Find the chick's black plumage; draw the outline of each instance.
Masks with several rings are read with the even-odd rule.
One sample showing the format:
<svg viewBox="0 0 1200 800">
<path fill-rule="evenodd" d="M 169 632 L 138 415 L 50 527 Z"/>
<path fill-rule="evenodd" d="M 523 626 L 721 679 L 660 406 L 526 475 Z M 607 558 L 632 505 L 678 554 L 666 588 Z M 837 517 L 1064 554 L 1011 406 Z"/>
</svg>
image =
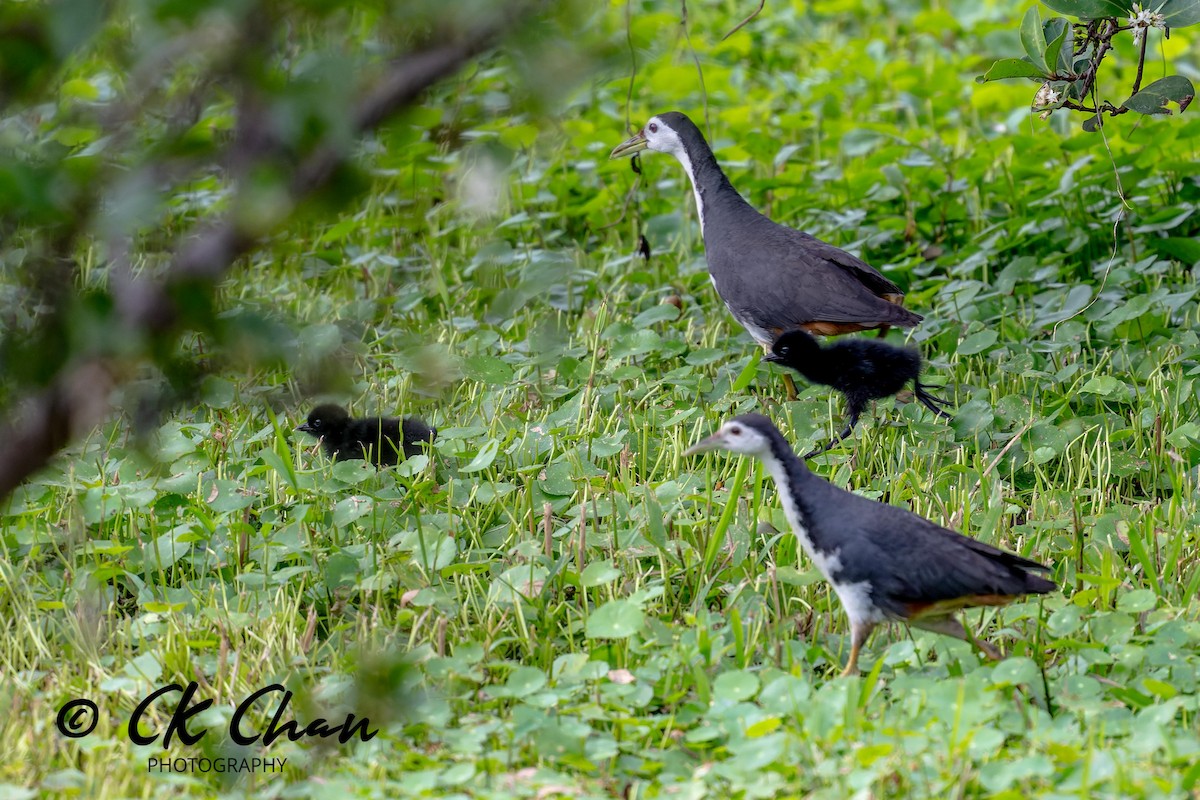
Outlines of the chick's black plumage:
<svg viewBox="0 0 1200 800">
<path fill-rule="evenodd" d="M 406 459 L 422 452 L 422 445 L 434 442 L 437 429 L 416 418 L 402 418 L 370 417 L 355 419 L 343 408 L 334 404 L 323 404 L 312 410 L 307 419 L 297 430 L 318 437 L 326 455 L 337 460 L 362 459 L 369 460 L 382 467 L 395 465 L 402 457 Z"/>
<path fill-rule="evenodd" d="M 915 349 L 900 347 L 875 339 L 856 338 L 840 340 L 823 346 L 805 331 L 797 329 L 783 333 L 774 343 L 766 360 L 795 370 L 812 382 L 829 386 L 843 395 L 847 403 L 848 421 L 841 433 L 826 446 L 805 454 L 807 458 L 829 449 L 849 435 L 869 402 L 896 394 L 912 381 L 916 398 L 937 415 L 951 418 L 942 407 L 948 402 L 929 393 L 919 380 L 922 364 L 921 357 Z"/>
</svg>

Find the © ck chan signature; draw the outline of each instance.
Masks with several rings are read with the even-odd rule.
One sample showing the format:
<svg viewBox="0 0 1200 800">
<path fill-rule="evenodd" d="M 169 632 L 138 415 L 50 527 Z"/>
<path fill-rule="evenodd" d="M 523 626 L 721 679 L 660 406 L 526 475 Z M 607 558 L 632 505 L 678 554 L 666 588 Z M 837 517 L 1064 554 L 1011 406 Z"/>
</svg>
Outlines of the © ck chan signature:
<svg viewBox="0 0 1200 800">
<path fill-rule="evenodd" d="M 345 743 L 357 736 L 366 743 L 380 732 L 370 728 L 370 720 L 366 717 L 357 718 L 352 713 L 336 724 L 319 717 L 303 726 L 294 719 L 284 719 L 294 694 L 278 682 L 255 691 L 238 704 L 229 722 L 228 731 L 230 740 L 239 745 L 248 746 L 259 742 L 268 747 L 282 736 L 294 742 L 307 738 L 336 738 L 339 743 Z M 176 683 L 161 687 L 145 697 L 133 711 L 127 726 L 129 741 L 141 745 L 152 745 L 162 737 L 161 744 L 165 750 L 176 736 L 185 745 L 194 745 L 207 734 L 209 730 L 189 728 L 189 720 L 213 705 L 213 699 L 195 700 L 198 683 L 192 680 L 186 687 Z M 62 735 L 71 738 L 84 738 L 97 727 L 99 713 L 96 704 L 86 697 L 67 701 L 59 710 L 55 724 Z M 146 729 L 143 717 L 156 701 L 174 693 L 180 694 L 165 730 Z M 256 703 L 277 694 L 283 697 L 265 728 L 260 731 L 246 718 Z"/>
</svg>

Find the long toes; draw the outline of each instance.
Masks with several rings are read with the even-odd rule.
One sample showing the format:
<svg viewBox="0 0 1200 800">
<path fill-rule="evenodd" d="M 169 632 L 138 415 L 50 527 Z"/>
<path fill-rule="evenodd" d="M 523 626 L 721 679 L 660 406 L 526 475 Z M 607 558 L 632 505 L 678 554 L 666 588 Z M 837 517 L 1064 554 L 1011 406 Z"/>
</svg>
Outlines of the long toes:
<svg viewBox="0 0 1200 800">
<path fill-rule="evenodd" d="M 952 420 L 952 415 L 945 411 L 942 407 L 951 405 L 948 401 L 925 392 L 920 392 L 917 396 L 918 400 L 936 415 Z"/>
<path fill-rule="evenodd" d="M 934 395 L 923 387 L 922 387 L 917 390 L 916 395 L 920 400 L 933 402 L 942 405 L 951 405 L 950 401 L 936 395 Z"/>
<path fill-rule="evenodd" d="M 923 404 L 936 415 L 946 419 L 953 419 L 952 415 L 942 408 L 930 403 Z"/>
</svg>

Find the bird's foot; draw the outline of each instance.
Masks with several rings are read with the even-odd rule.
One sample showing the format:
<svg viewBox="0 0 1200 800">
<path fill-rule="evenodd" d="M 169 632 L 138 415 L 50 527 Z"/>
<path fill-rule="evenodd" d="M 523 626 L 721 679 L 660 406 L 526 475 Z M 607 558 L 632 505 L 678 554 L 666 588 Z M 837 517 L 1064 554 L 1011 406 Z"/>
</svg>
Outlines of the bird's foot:
<svg viewBox="0 0 1200 800">
<path fill-rule="evenodd" d="M 792 402 L 796 401 L 798 398 L 798 393 L 794 382 L 790 374 L 783 374 L 783 381 L 786 389 L 787 401 Z"/>
</svg>

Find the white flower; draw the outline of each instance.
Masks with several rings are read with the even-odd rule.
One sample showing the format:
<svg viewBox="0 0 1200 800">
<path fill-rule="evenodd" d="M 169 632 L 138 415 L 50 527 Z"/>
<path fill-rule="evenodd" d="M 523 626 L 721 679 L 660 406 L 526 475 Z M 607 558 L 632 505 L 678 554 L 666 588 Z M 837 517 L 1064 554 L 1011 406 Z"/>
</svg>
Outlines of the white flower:
<svg viewBox="0 0 1200 800">
<path fill-rule="evenodd" d="M 1062 98 L 1061 93 L 1053 88 L 1049 82 L 1045 82 L 1039 89 L 1034 99 L 1034 106 L 1038 107 L 1053 106 L 1058 104 Z"/>
<path fill-rule="evenodd" d="M 1156 10 L 1152 11 L 1143 7 L 1140 3 L 1135 3 L 1132 8 L 1132 13 L 1129 19 L 1129 23 L 1133 30 L 1135 46 L 1140 44 L 1147 29 L 1152 28 L 1165 29 L 1165 16 L 1160 12 L 1162 5 Z"/>
</svg>

